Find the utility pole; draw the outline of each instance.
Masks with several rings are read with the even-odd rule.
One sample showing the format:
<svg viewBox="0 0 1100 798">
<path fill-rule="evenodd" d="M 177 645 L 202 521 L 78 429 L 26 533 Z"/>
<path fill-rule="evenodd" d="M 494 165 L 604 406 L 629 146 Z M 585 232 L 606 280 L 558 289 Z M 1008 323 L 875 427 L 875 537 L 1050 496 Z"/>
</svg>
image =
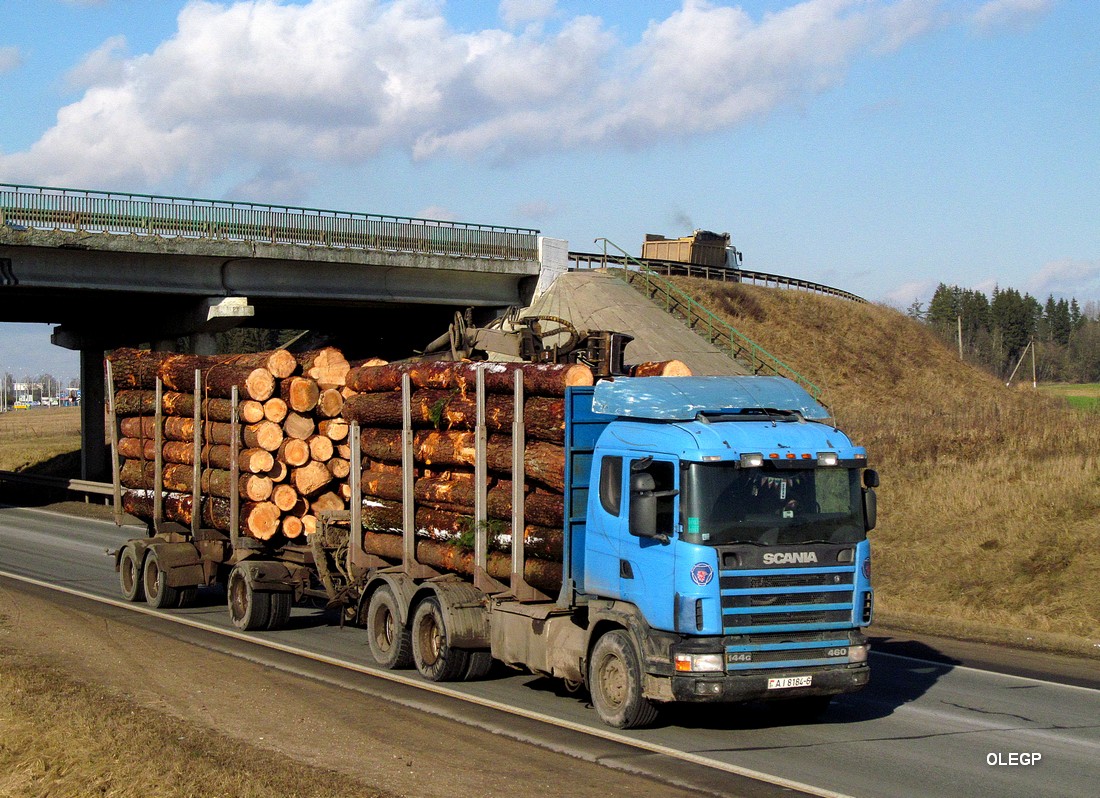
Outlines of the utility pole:
<svg viewBox="0 0 1100 798">
<path fill-rule="evenodd" d="M 1037 388 L 1035 364 L 1035 358 L 1034 341 L 1032 340 L 1025 348 L 1022 353 L 1005 386 L 1010 388 L 1012 380 L 1026 356 L 1030 347 L 1032 356 L 1033 384 L 1033 388 Z"/>
<path fill-rule="evenodd" d="M 1032 365 L 1033 389 L 1037 389 L 1036 368 L 1036 360 L 1034 342 L 1033 340 L 1031 343 Z"/>
<path fill-rule="evenodd" d="M 962 331 L 961 314 L 957 316 L 958 330 L 958 348 L 960 360 L 963 360 L 963 346 Z"/>
</svg>

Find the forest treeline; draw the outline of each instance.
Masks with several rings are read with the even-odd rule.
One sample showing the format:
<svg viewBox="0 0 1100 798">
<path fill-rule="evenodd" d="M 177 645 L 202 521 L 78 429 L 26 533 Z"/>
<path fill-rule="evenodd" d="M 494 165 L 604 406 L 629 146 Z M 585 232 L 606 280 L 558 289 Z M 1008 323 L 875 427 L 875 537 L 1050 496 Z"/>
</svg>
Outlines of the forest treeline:
<svg viewBox="0 0 1100 798">
<path fill-rule="evenodd" d="M 1026 352 L 1029 343 L 1034 342 L 1036 375 L 1039 381 L 1080 382 L 1100 382 L 1100 308 L 1090 301 L 1083 310 L 1076 299 L 1056 299 L 1050 294 L 1045 302 L 1012 288 L 994 288 L 991 297 L 981 291 L 940 283 L 926 310 L 919 301 L 910 306 L 907 314 L 925 322 L 952 347 L 959 347 L 960 336 L 964 360 L 985 368 L 1004 379 L 1008 378 Z M 1031 379 L 1031 360 L 1029 355 L 1019 371 Z"/>
</svg>

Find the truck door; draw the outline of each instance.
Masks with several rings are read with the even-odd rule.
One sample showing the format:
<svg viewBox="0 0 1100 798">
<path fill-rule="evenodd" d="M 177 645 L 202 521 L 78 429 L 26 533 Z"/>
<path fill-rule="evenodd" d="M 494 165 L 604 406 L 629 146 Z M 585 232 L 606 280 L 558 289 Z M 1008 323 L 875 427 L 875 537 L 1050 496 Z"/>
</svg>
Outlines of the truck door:
<svg viewBox="0 0 1100 798">
<path fill-rule="evenodd" d="M 674 582 L 674 540 L 679 530 L 679 470 L 675 461 L 647 456 L 631 459 L 625 475 L 628 501 L 634 511 L 621 513 L 619 590 L 621 599 L 635 604 L 643 613 L 650 625 L 656 628 L 670 630 L 674 628 L 673 608 Z M 651 530 L 638 523 L 638 509 L 651 518 L 653 508 L 656 514 L 656 524 Z M 649 502 L 649 508 L 640 507 L 643 502 Z"/>
<path fill-rule="evenodd" d="M 624 466 L 626 459 L 623 455 L 603 453 L 593 465 L 593 477 L 597 480 L 589 494 L 587 530 L 585 534 L 584 587 L 586 593 L 612 599 L 619 599 L 620 544 L 627 515 Z"/>
</svg>

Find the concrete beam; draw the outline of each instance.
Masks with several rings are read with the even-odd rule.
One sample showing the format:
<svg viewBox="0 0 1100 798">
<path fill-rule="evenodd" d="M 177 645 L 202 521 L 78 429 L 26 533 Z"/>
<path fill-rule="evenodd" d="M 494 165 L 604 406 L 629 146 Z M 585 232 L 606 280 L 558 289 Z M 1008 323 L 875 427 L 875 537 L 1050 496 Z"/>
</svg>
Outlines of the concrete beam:
<svg viewBox="0 0 1100 798">
<path fill-rule="evenodd" d="M 197 334 L 223 332 L 238 326 L 254 317 L 255 309 L 245 297 L 212 297 L 196 302 L 192 300 L 181 305 L 158 307 L 155 313 L 140 317 L 121 316 L 109 319 L 95 318 L 84 318 L 74 324 L 63 324 L 55 328 L 50 341 L 55 345 L 74 350 L 90 348 L 110 349 L 134 340 L 170 339 Z"/>
<path fill-rule="evenodd" d="M 0 260 L 10 263 L 0 287 L 46 288 L 209 296 L 243 295 L 252 298 L 286 298 L 360 302 L 365 301 L 428 303 L 470 306 L 504 306 L 521 303 L 527 279 L 539 275 L 538 262 L 397 252 L 194 239 L 164 239 L 154 236 L 92 234 L 63 231 L 14 231 L 0 228 Z"/>
</svg>

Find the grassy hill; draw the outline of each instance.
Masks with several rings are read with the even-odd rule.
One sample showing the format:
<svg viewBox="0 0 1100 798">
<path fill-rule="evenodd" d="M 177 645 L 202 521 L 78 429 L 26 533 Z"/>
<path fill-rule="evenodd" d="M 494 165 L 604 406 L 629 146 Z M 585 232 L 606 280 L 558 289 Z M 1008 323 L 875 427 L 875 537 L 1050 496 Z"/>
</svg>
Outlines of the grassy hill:
<svg viewBox="0 0 1100 798">
<path fill-rule="evenodd" d="M 1094 586 L 1100 571 L 1100 548 L 1096 544 L 1100 515 L 1100 428 L 1095 414 L 1072 409 L 1066 401 L 1025 388 L 1007 388 L 991 375 L 965 364 L 926 327 L 893 309 L 798 292 L 676 278 L 675 284 L 819 386 L 839 425 L 868 449 L 870 463 L 881 472 L 878 528 L 872 532 L 879 620 L 934 632 L 1049 645 L 1100 655 L 1100 592 Z"/>
</svg>

